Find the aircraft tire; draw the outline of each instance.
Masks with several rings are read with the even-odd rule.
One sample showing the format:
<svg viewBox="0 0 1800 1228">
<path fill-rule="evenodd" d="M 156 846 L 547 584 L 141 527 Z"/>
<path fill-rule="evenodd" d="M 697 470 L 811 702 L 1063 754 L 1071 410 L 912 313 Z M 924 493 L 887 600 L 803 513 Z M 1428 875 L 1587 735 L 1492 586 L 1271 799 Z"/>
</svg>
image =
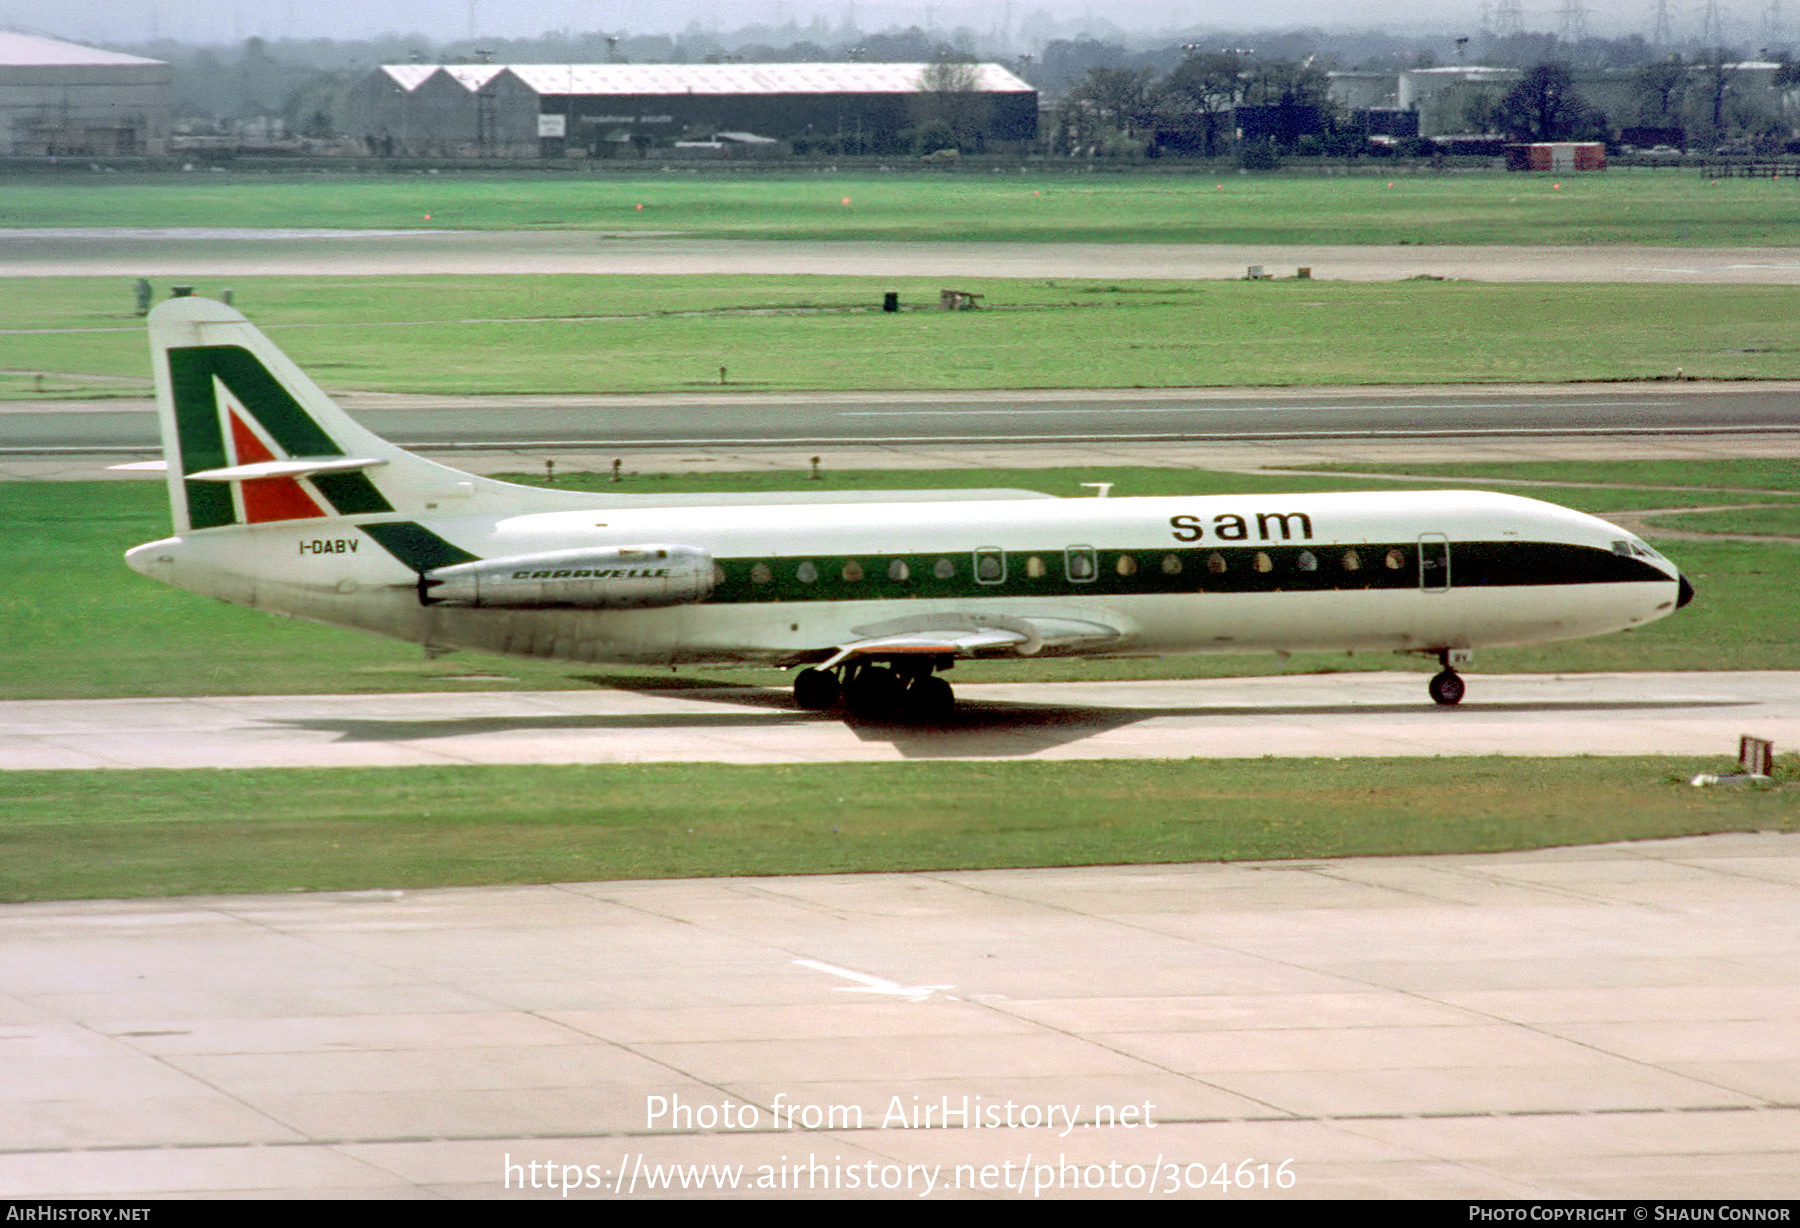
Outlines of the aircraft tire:
<svg viewBox="0 0 1800 1228">
<path fill-rule="evenodd" d="M 803 710 L 814 711 L 824 711 L 836 704 L 841 695 L 841 686 L 835 674 L 814 668 L 805 668 L 797 675 L 794 682 L 794 696 L 796 705 Z"/>
<path fill-rule="evenodd" d="M 849 681 L 844 690 L 845 703 L 851 715 L 859 719 L 871 721 L 891 720 L 895 714 L 903 694 L 900 680 L 890 668 L 875 666 L 861 669 Z"/>
<path fill-rule="evenodd" d="M 911 719 L 926 723 L 940 722 L 948 718 L 954 709 L 955 699 L 952 687 L 945 679 L 930 675 L 916 679 L 908 689 L 906 696 L 908 715 Z"/>
<path fill-rule="evenodd" d="M 1430 694 L 1435 703 L 1441 706 L 1453 706 L 1459 704 L 1464 697 L 1467 688 L 1459 674 L 1452 670 L 1446 669 L 1431 678 L 1428 688 Z"/>
</svg>

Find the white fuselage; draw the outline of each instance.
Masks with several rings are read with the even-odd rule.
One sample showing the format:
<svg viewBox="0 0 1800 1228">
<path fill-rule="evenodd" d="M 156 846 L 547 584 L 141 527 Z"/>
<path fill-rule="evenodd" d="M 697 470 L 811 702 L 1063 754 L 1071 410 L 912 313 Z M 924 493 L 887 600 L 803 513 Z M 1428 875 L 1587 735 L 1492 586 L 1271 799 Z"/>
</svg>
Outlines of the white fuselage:
<svg viewBox="0 0 1800 1228">
<path fill-rule="evenodd" d="M 1021 620 L 1107 629 L 1111 634 L 1040 650 L 1145 653 L 1347 650 L 1438 651 L 1567 639 L 1642 625 L 1674 610 L 1679 579 L 1674 567 L 1628 533 L 1597 518 L 1533 500 L 1485 492 L 1430 492 L 732 506 L 620 507 L 456 515 L 452 505 L 406 522 L 477 560 L 642 545 L 680 546 L 706 552 L 717 564 L 714 590 L 704 600 L 651 609 L 475 608 L 422 602 L 419 561 L 402 561 L 363 526 L 401 519 L 397 514 L 203 529 L 139 547 L 127 556 L 134 569 L 171 584 L 268 611 L 385 634 L 428 645 L 590 661 L 649 662 L 799 662 L 847 642 L 967 617 L 984 624 Z"/>
</svg>

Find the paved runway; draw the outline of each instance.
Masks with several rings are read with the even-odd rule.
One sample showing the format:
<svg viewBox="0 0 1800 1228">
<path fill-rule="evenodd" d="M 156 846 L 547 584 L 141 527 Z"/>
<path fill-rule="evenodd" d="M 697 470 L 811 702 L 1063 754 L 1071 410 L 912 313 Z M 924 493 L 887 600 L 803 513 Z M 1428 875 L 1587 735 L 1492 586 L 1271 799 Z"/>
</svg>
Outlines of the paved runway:
<svg viewBox="0 0 1800 1228">
<path fill-rule="evenodd" d="M 0 911 L 0 1198 L 230 1195 L 560 1198 L 551 1181 L 586 1185 L 577 1195 L 651 1197 L 687 1177 L 690 1191 L 825 1196 L 1005 1195 L 1001 1182 L 1051 1197 L 1800 1198 L 1800 836 L 1762 834 L 1484 856 L 631 883 L 8 906 Z M 744 1166 L 705 1174 L 666 1165 Z"/>
<path fill-rule="evenodd" d="M 1787 750 L 1800 744 L 1800 674 L 1772 672 L 1536 676 L 1468 674 L 1469 698 L 1455 710 L 1438 709 L 1425 695 L 1425 674 L 1395 672 L 1182 681 L 958 685 L 959 710 L 944 727 L 929 729 L 850 722 L 837 715 L 800 712 L 784 689 L 696 687 L 690 691 L 585 691 L 0 702 L 0 770 L 61 768 L 359 766 L 469 764 L 695 762 L 750 763 L 1019 758 L 1057 759 L 1300 756 L 1735 754 L 1740 734 L 1755 734 Z"/>
<path fill-rule="evenodd" d="M 580 231 L 386 231 L 166 229 L 142 228 L 0 229 L 0 277 L 108 276 L 189 279 L 272 275 L 705 274 L 1203 279 L 1242 278 L 1253 264 L 1286 278 L 1305 266 L 1320 280 L 1393 281 L 1420 276 L 1500 282 L 1598 282 L 1703 284 L 1800 284 L 1800 248 L 1713 248 L 1637 245 L 1531 247 L 1440 245 L 1013 243 L 727 240 Z"/>
</svg>

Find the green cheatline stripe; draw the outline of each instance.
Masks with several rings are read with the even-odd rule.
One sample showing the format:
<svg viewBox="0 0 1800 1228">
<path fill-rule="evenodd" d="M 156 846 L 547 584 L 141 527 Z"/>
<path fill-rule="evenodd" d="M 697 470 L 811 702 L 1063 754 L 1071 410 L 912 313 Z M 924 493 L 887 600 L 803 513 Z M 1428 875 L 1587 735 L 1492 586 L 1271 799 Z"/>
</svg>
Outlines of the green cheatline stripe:
<svg viewBox="0 0 1800 1228">
<path fill-rule="evenodd" d="M 464 551 L 414 521 L 366 523 L 358 526 L 404 565 L 417 572 L 423 573 L 437 568 L 475 561 L 479 556 Z"/>
<path fill-rule="evenodd" d="M 1421 587 L 1417 542 L 1358 545 L 1265 545 L 1127 551 L 1107 550 L 977 551 L 967 553 L 717 559 L 722 578 L 708 600 L 720 604 L 742 603 L 1027 596 L 1094 597 L 1161 594 L 1415 590 Z M 1549 543 L 1458 542 L 1450 544 L 1450 586 L 1456 589 L 1597 583 L 1670 582 L 1663 572 L 1646 561 L 1597 548 Z M 975 574 L 984 561 L 1004 559 L 1003 580 L 981 583 Z M 1092 565 L 1092 580 L 1072 581 L 1069 562 L 1078 557 Z M 894 564 L 904 564 L 904 579 L 897 578 Z"/>
</svg>

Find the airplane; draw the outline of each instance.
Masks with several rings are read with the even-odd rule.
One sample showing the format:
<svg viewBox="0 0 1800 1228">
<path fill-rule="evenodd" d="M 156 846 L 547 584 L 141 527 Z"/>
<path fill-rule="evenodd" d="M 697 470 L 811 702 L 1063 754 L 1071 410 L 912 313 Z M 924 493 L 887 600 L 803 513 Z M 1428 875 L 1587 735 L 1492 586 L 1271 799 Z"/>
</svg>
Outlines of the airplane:
<svg viewBox="0 0 1800 1228">
<path fill-rule="evenodd" d="M 391 636 L 437 652 L 468 649 L 583 662 L 772 665 L 795 669 L 793 700 L 803 710 L 845 709 L 855 720 L 941 721 L 956 702 L 944 674 L 961 659 L 1225 652 L 1389 651 L 1437 657 L 1429 698 L 1448 707 L 1466 694 L 1460 673 L 1476 649 L 1570 639 L 1645 625 L 1689 604 L 1694 588 L 1673 564 L 1633 534 L 1593 516 L 1516 495 L 1461 490 L 1062 499 L 1027 491 L 631 496 L 532 488 L 462 473 L 401 449 L 358 425 L 241 313 L 213 300 L 185 296 L 157 306 L 148 325 L 175 535 L 128 551 L 130 568 L 170 585 L 264 611 Z"/>
</svg>

